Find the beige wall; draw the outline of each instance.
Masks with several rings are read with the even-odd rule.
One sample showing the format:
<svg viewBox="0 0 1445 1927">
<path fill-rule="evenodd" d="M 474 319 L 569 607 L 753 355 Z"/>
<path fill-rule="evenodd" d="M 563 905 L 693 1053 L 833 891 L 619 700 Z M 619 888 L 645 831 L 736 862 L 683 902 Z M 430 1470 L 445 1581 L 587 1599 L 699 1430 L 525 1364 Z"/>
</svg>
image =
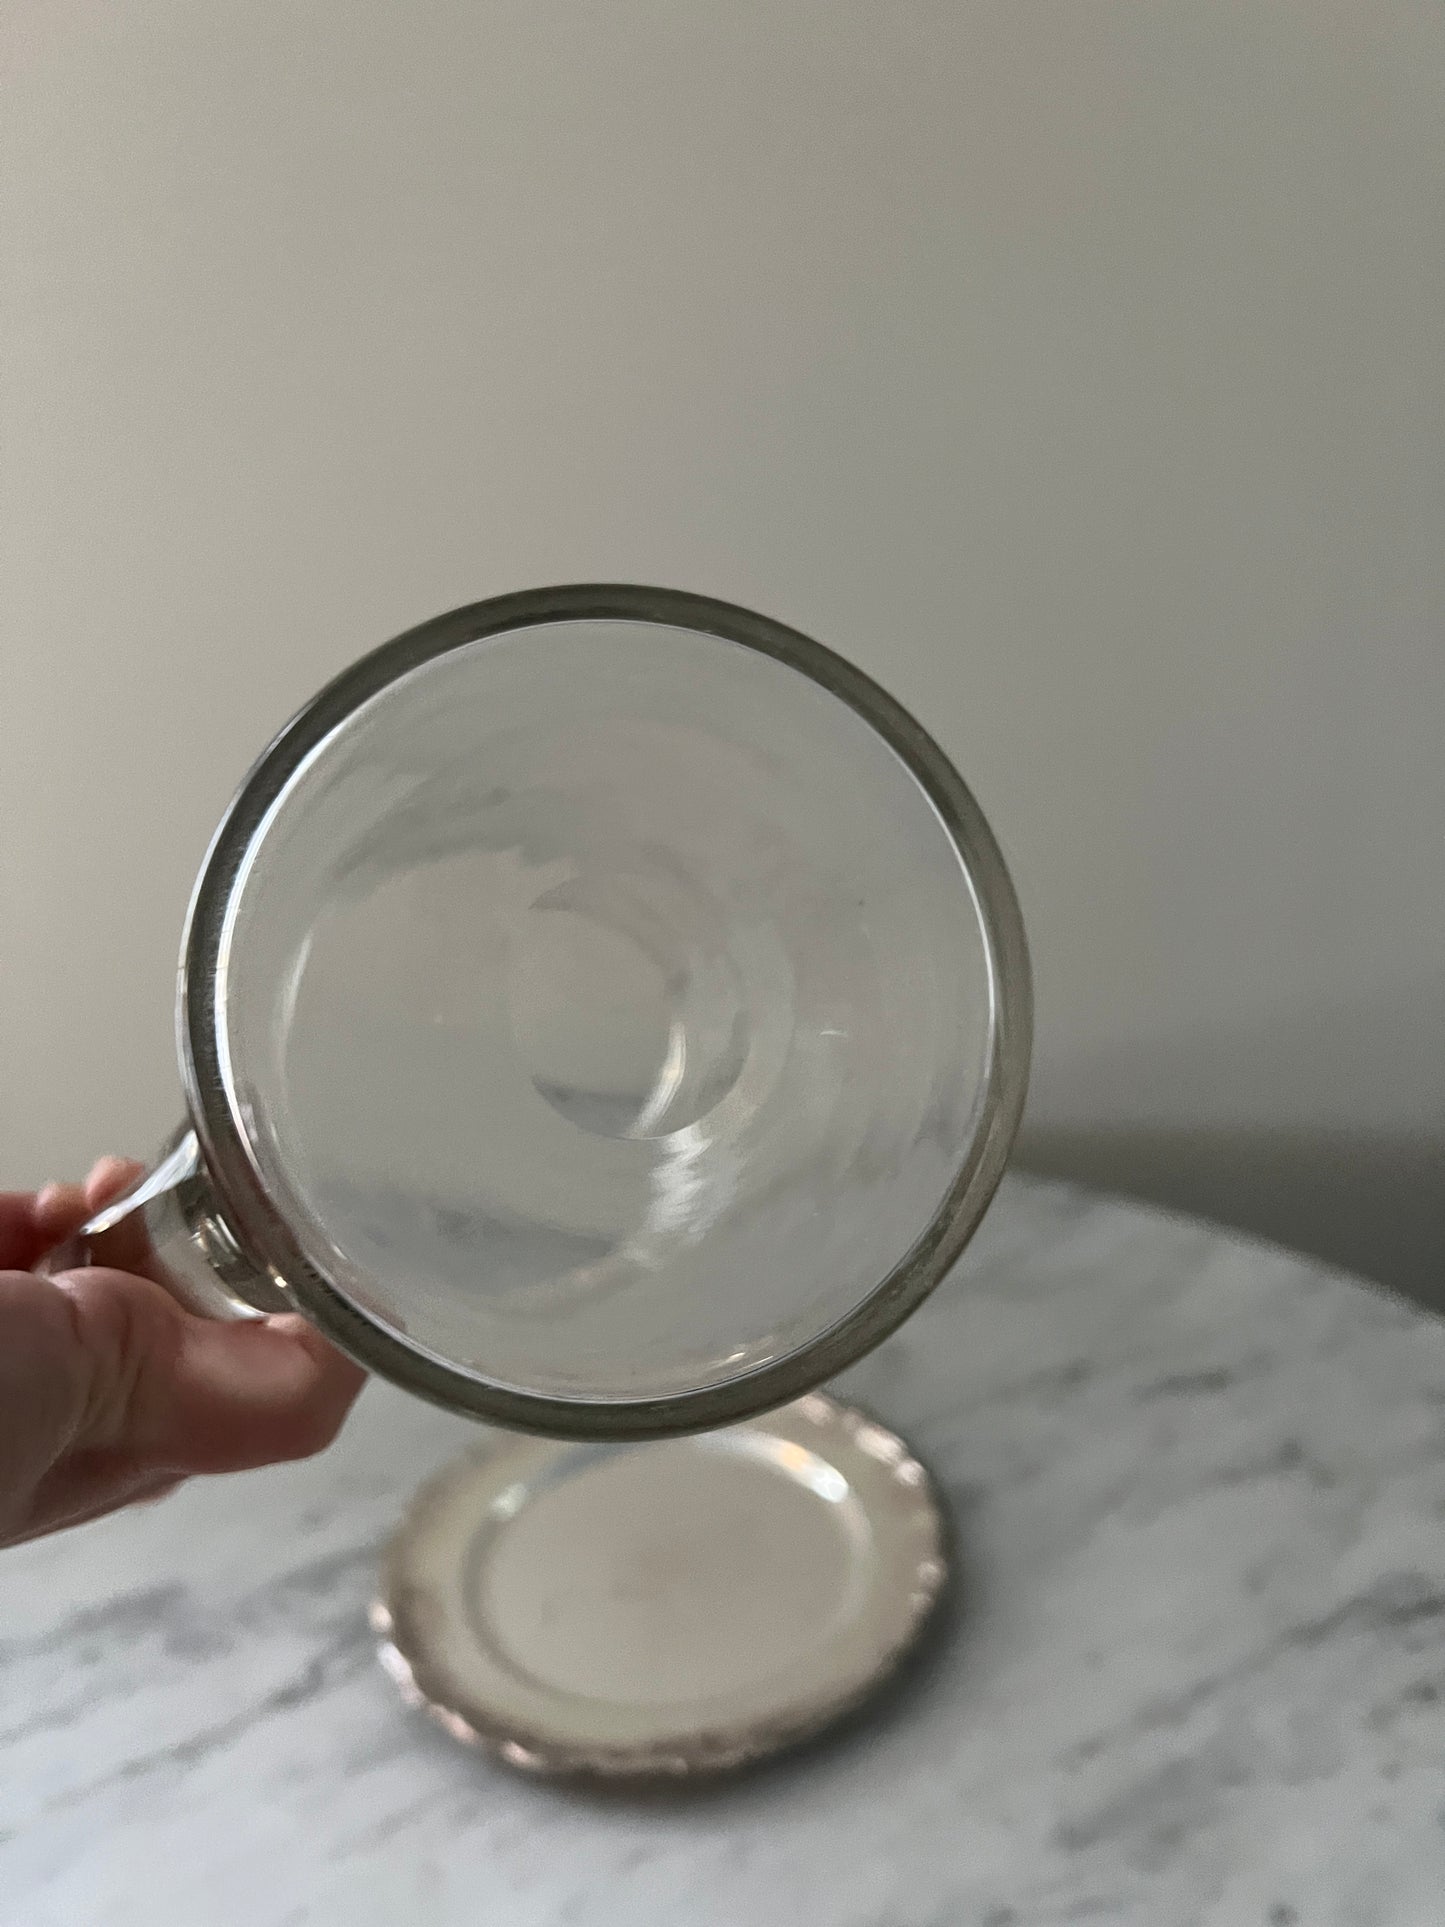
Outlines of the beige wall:
<svg viewBox="0 0 1445 1927">
<path fill-rule="evenodd" d="M 1032 1148 L 1045 1161 L 1246 1221 L 1416 1284 L 1442 1269 L 1445 1065 L 1445 22 L 1434 0 L 951 0 L 610 0 L 363 0 L 12 0 L 3 17 L 3 328 L 0 843 L 0 1177 L 31 1181 L 156 1137 L 177 1108 L 169 1029 L 172 959 L 188 884 L 229 788 L 273 725 L 348 656 L 444 606 L 533 581 L 602 576 L 660 580 L 735 597 L 793 621 L 853 655 L 922 713 L 974 782 L 1015 861 L 1037 950 L 1041 1027 Z"/>
</svg>

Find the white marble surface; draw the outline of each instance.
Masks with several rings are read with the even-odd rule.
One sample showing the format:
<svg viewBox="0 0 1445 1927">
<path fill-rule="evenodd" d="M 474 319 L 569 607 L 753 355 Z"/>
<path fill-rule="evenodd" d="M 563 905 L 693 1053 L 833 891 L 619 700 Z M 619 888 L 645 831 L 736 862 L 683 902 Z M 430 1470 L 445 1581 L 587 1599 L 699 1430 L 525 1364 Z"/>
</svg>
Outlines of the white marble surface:
<svg viewBox="0 0 1445 1927">
<path fill-rule="evenodd" d="M 1013 1179 L 954 1281 L 850 1382 L 933 1461 L 957 1509 L 965 1584 L 954 1624 L 903 1697 L 838 1742 L 728 1787 L 647 1801 L 597 1800 L 516 1779 L 407 1714 L 374 1663 L 364 1618 L 376 1549 L 418 1480 L 469 1436 L 466 1427 L 375 1387 L 343 1441 L 323 1462 L 194 1487 L 158 1508 L 1 1556 L 0 1919 L 11 1927 L 387 1927 L 402 1921 L 544 1927 L 1038 1927 L 1105 1921 L 1137 1927 L 1440 1927 L 1445 1920 L 1445 1329 L 1359 1286 L 1205 1228 Z"/>
</svg>

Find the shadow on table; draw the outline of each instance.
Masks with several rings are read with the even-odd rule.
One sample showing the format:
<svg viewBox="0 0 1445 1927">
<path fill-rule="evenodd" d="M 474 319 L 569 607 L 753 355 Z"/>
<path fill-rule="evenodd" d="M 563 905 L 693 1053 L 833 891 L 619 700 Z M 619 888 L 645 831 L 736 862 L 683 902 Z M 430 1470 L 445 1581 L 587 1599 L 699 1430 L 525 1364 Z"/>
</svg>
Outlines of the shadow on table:
<svg viewBox="0 0 1445 1927">
<path fill-rule="evenodd" d="M 1437 1310 L 1445 1310 L 1445 969 L 1444 964 L 1418 977 L 1319 1005 L 1281 986 L 1275 1005 L 1230 1025 L 1208 1020 L 1173 1035 L 1053 1054 L 1039 1064 L 1034 1117 L 1019 1148 L 1018 1164 L 1221 1222 L 1378 1282 Z M 1228 1120 L 1259 1118 L 1262 1098 L 1321 1123 L 1241 1125 Z M 1095 1126 L 1100 1117 L 1175 1121 Z"/>
<path fill-rule="evenodd" d="M 1019 1154 L 1021 1167 L 1117 1192 L 1229 1225 L 1387 1286 L 1437 1311 L 1445 1311 L 1445 1143 L 1421 1137 L 1251 1129 L 1225 1130 L 1111 1129 L 1034 1130 Z"/>
</svg>

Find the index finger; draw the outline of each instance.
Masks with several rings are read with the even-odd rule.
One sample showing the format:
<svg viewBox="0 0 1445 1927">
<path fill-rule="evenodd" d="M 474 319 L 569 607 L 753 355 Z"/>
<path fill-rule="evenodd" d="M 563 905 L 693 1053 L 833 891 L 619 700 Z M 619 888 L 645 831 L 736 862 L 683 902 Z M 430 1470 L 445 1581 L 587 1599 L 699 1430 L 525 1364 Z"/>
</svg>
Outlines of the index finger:
<svg viewBox="0 0 1445 1927">
<path fill-rule="evenodd" d="M 43 1255 L 76 1231 L 92 1214 L 139 1177 L 145 1167 L 129 1160 L 106 1156 L 96 1163 L 83 1184 L 48 1184 L 38 1192 L 0 1192 L 0 1269 L 21 1270 L 31 1269 Z"/>
</svg>

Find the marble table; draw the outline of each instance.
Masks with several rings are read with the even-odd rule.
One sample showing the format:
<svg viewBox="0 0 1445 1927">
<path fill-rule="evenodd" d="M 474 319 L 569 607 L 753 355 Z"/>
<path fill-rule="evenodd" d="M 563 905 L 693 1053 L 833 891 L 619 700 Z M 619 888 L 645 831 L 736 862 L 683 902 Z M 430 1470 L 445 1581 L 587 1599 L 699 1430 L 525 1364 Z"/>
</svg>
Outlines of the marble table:
<svg viewBox="0 0 1445 1927">
<path fill-rule="evenodd" d="M 377 1549 L 418 1481 L 470 1437 L 469 1428 L 378 1386 L 369 1390 L 346 1437 L 323 1461 L 191 1488 L 159 1507 L 0 1556 L 1 1920 L 9 1927 L 385 1927 L 401 1922 L 538 1927 L 1046 1927 L 1085 1921 L 1144 1927 L 1439 1927 L 1445 1920 L 1445 1328 L 1354 1282 L 1207 1228 L 1059 1187 L 1012 1179 L 954 1280 L 845 1386 L 900 1426 L 933 1464 L 956 1510 L 963 1578 L 951 1619 L 910 1679 L 870 1719 L 806 1754 L 729 1784 L 650 1798 L 591 1797 L 515 1777 L 405 1711 L 375 1662 L 365 1619 Z"/>
</svg>

